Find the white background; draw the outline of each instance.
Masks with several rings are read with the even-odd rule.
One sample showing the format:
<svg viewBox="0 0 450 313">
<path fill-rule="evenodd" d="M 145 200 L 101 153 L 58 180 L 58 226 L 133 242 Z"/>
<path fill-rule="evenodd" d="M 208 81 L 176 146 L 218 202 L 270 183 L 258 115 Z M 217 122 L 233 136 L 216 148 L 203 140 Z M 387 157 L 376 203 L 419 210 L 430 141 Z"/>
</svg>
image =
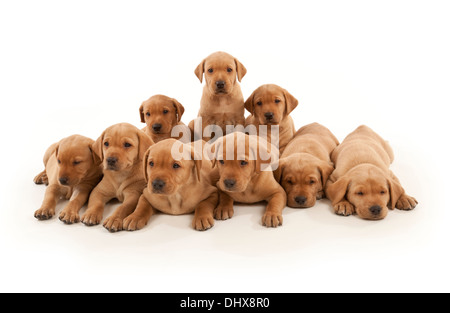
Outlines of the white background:
<svg viewBox="0 0 450 313">
<path fill-rule="evenodd" d="M 1 113 L 0 291 L 56 291 L 243 292 L 385 292 L 450 291 L 448 151 L 450 84 L 450 13 L 448 1 L 230 1 L 2 1 L 0 5 L 0 93 Z M 101 226 L 89 228 L 81 224 L 66 226 L 57 219 L 39 222 L 32 216 L 43 200 L 45 187 L 33 185 L 32 178 L 43 169 L 42 158 L 47 147 L 64 137 L 77 133 L 96 139 L 106 127 L 119 122 L 128 122 L 141 127 L 138 110 L 142 101 L 155 94 L 165 94 L 179 100 L 187 108 L 183 120 L 186 124 L 197 115 L 202 89 L 193 71 L 205 56 L 219 50 L 226 51 L 237 57 L 249 70 L 241 85 L 245 98 L 261 84 L 275 83 L 289 90 L 301 102 L 293 114 L 297 128 L 314 121 L 324 124 L 341 140 L 360 124 L 367 124 L 391 143 L 396 156 L 392 169 L 400 179 L 407 192 L 418 199 L 419 205 L 414 212 L 392 211 L 384 221 L 372 222 L 353 217 L 344 218 L 333 214 L 329 201 L 322 200 L 314 208 L 306 210 L 284 209 L 284 226 L 277 229 L 266 229 L 260 225 L 264 205 L 239 206 L 232 220 L 217 223 L 213 229 L 201 233 L 190 229 L 191 216 L 157 216 L 140 232 L 110 234 Z M 106 215 L 111 213 L 118 203 L 107 206 Z"/>
</svg>

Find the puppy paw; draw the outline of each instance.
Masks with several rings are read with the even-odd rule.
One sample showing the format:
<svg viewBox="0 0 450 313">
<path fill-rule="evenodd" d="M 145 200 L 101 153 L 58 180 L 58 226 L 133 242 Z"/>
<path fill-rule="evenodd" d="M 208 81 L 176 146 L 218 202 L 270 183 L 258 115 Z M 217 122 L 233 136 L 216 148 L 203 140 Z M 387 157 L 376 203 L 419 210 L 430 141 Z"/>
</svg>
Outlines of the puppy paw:
<svg viewBox="0 0 450 313">
<path fill-rule="evenodd" d="M 209 215 L 205 215 L 207 216 L 195 216 L 192 223 L 192 226 L 195 230 L 200 231 L 205 231 L 213 227 L 215 222 L 213 216 Z"/>
<path fill-rule="evenodd" d="M 340 202 L 334 206 L 334 210 L 337 215 L 345 216 L 349 216 L 354 214 L 356 213 L 355 208 L 352 204 L 347 201 L 342 201 Z"/>
<path fill-rule="evenodd" d="M 262 225 L 268 227 L 273 227 L 275 228 L 279 226 L 282 226 L 283 220 L 283 218 L 281 214 L 270 212 L 266 212 L 262 218 Z"/>
<path fill-rule="evenodd" d="M 214 211 L 214 218 L 217 220 L 227 220 L 232 218 L 234 214 L 234 211 L 233 206 L 227 207 L 219 205 Z"/>
<path fill-rule="evenodd" d="M 108 231 L 112 233 L 120 231 L 124 230 L 123 229 L 123 220 L 124 219 L 112 216 L 108 218 L 107 218 L 103 224 L 103 227 L 107 229 Z"/>
<path fill-rule="evenodd" d="M 317 191 L 316 200 L 320 200 L 326 198 L 325 193 L 323 190 L 318 192 Z"/>
<path fill-rule="evenodd" d="M 139 216 L 132 214 L 123 220 L 123 228 L 124 230 L 133 231 L 140 230 L 146 226 L 148 222 L 148 218 L 143 218 Z"/>
<path fill-rule="evenodd" d="M 39 220 L 47 220 L 52 218 L 55 214 L 55 210 L 53 209 L 43 208 L 41 208 L 35 212 L 34 217 Z"/>
<path fill-rule="evenodd" d="M 49 183 L 48 177 L 45 170 L 44 171 L 38 174 L 34 179 L 34 183 L 40 185 L 38 184 L 43 184 L 48 185 Z"/>
<path fill-rule="evenodd" d="M 102 213 L 100 213 L 93 211 L 89 212 L 89 210 L 85 212 L 85 213 L 81 218 L 81 222 L 87 226 L 94 226 L 100 224 L 101 221 L 103 217 Z"/>
<path fill-rule="evenodd" d="M 404 195 L 400 197 L 396 204 L 396 208 L 400 210 L 412 210 L 416 207 L 418 203 L 416 199 L 412 197 L 405 194 Z"/>
<path fill-rule="evenodd" d="M 71 212 L 67 210 L 63 210 L 60 214 L 59 216 L 59 220 L 65 223 L 70 225 L 71 224 L 78 223 L 80 222 L 80 218 L 78 213 L 76 212 Z"/>
</svg>

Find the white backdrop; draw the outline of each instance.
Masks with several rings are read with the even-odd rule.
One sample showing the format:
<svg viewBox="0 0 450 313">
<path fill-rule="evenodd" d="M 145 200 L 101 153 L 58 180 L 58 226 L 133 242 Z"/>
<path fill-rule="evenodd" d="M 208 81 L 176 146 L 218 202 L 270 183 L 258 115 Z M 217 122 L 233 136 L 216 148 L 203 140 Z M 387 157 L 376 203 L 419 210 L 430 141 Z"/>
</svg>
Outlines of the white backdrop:
<svg viewBox="0 0 450 313">
<path fill-rule="evenodd" d="M 0 291 L 99 291 L 202 292 L 367 292 L 450 291 L 449 212 L 446 196 L 449 191 L 448 177 L 450 78 L 450 7 L 447 1 L 191 1 L 44 1 L 1 1 L 0 6 L 0 101 L 3 111 L 1 115 L 0 280 Z M 392 211 L 384 221 L 370 222 L 354 217 L 343 218 L 333 214 L 329 201 L 321 200 L 313 209 L 304 210 L 284 209 L 284 226 L 277 229 L 267 229 L 259 225 L 264 205 L 239 206 L 232 220 L 217 223 L 213 229 L 199 234 L 190 228 L 191 216 L 157 215 L 143 231 L 110 234 L 101 226 L 89 228 L 81 224 L 66 226 L 56 219 L 39 223 L 32 215 L 41 204 L 45 187 L 33 185 L 32 178 L 43 169 L 42 156 L 48 146 L 66 136 L 77 133 L 96 139 L 106 127 L 119 122 L 128 122 L 140 127 L 138 108 L 142 101 L 155 94 L 165 94 L 179 100 L 187 110 L 182 119 L 186 124 L 197 115 L 202 88 L 193 71 L 204 57 L 218 50 L 226 51 L 238 58 L 249 70 L 241 85 L 245 98 L 261 84 L 275 83 L 289 90 L 301 102 L 293 114 L 297 128 L 314 121 L 324 124 L 341 140 L 360 124 L 367 124 L 391 143 L 396 156 L 392 169 L 400 179 L 407 192 L 418 199 L 419 205 L 414 212 Z M 106 215 L 110 214 L 117 204 L 107 206 Z"/>
</svg>

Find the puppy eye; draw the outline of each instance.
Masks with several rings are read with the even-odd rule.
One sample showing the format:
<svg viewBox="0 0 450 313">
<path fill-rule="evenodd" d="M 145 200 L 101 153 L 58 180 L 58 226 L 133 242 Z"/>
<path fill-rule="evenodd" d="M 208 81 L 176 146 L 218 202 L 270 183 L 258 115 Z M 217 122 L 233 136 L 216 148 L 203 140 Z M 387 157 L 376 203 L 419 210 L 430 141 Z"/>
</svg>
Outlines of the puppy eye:
<svg viewBox="0 0 450 313">
<path fill-rule="evenodd" d="M 286 182 L 291 185 L 293 184 L 292 180 L 290 179 L 289 178 Z"/>
<path fill-rule="evenodd" d="M 263 105 L 262 104 L 261 100 L 260 102 L 259 100 L 256 104 L 259 106 Z"/>
<path fill-rule="evenodd" d="M 282 100 L 276 99 L 275 102 L 277 104 L 279 104 L 281 101 Z"/>
<path fill-rule="evenodd" d="M 164 110 L 163 113 L 166 114 L 170 111 L 167 110 Z"/>
<path fill-rule="evenodd" d="M 209 73 L 213 73 L 214 70 L 211 68 L 209 69 L 208 70 Z"/>
<path fill-rule="evenodd" d="M 109 147 L 109 142 L 105 142 L 104 145 L 105 147 Z"/>
<path fill-rule="evenodd" d="M 154 166 L 154 162 L 152 161 L 149 162 L 150 167 L 153 167 Z"/>
<path fill-rule="evenodd" d="M 244 161 L 241 161 L 240 165 L 241 163 L 241 166 L 245 166 L 248 165 L 248 162 Z"/>
<path fill-rule="evenodd" d="M 360 192 L 355 193 L 360 196 L 363 196 L 364 194 L 364 193 L 360 191 Z"/>
<path fill-rule="evenodd" d="M 130 148 L 132 145 L 129 143 L 124 143 L 124 147 L 126 148 Z"/>
<path fill-rule="evenodd" d="M 312 185 L 315 184 L 315 180 L 310 180 L 310 184 Z"/>
<path fill-rule="evenodd" d="M 147 112 L 146 115 L 148 117 L 152 116 L 151 115 L 150 112 Z"/>
<path fill-rule="evenodd" d="M 174 169 L 177 169 L 181 167 L 178 163 L 174 163 L 173 166 Z"/>
<path fill-rule="evenodd" d="M 61 164 L 61 161 L 59 159 L 57 160 L 58 164 Z"/>
<path fill-rule="evenodd" d="M 387 193 L 384 191 L 379 192 L 382 194 L 383 194 Z"/>
<path fill-rule="evenodd" d="M 230 73 L 234 70 L 232 68 L 228 68 L 227 71 L 229 73 Z"/>
<path fill-rule="evenodd" d="M 73 164 L 74 166 L 78 165 L 82 163 L 81 161 L 74 161 Z"/>
<path fill-rule="evenodd" d="M 224 160 L 220 160 L 219 163 L 223 165 L 224 165 Z"/>
</svg>

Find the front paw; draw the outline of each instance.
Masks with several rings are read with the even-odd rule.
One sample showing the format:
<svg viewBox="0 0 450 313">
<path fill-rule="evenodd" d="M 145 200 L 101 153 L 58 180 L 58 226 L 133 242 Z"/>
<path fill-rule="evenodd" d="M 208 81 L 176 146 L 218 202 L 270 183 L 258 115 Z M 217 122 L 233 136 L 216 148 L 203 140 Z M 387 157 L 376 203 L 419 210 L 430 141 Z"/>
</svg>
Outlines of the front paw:
<svg viewBox="0 0 450 313">
<path fill-rule="evenodd" d="M 279 226 L 282 226 L 283 220 L 283 218 L 281 214 L 270 212 L 266 212 L 262 218 L 262 225 L 268 227 L 273 227 L 275 228 Z"/>
<path fill-rule="evenodd" d="M 43 208 L 41 208 L 35 212 L 34 217 L 39 220 L 47 220 L 52 218 L 55 214 L 55 209 Z"/>
<path fill-rule="evenodd" d="M 416 207 L 418 203 L 416 199 L 412 197 L 405 194 L 404 195 L 400 197 L 396 204 L 396 208 L 400 210 L 412 210 Z"/>
<path fill-rule="evenodd" d="M 341 201 L 334 206 L 334 210 L 337 215 L 345 216 L 349 216 L 354 214 L 356 213 L 355 208 L 352 204 L 347 201 Z"/>
<path fill-rule="evenodd" d="M 71 224 L 78 223 L 80 222 L 80 218 L 78 213 L 77 212 L 73 212 L 64 210 L 60 213 L 59 218 L 59 220 L 65 223 L 70 225 Z"/>
<path fill-rule="evenodd" d="M 198 231 L 205 231 L 213 227 L 215 223 L 212 215 L 206 215 L 204 216 L 195 216 L 192 223 L 193 228 Z"/>
<path fill-rule="evenodd" d="M 227 206 L 219 205 L 214 211 L 214 218 L 217 220 L 227 220 L 232 218 L 234 214 L 234 211 L 233 206 Z"/>
<path fill-rule="evenodd" d="M 133 231 L 140 230 L 146 226 L 148 222 L 148 218 L 144 218 L 137 215 L 132 214 L 123 220 L 123 228 L 124 230 Z"/>
<path fill-rule="evenodd" d="M 89 210 L 85 212 L 85 213 L 81 218 L 81 222 L 87 226 L 94 226 L 100 224 L 101 221 L 103 217 L 103 214 L 95 211 L 94 210 L 90 211 Z"/>
<path fill-rule="evenodd" d="M 103 224 L 103 227 L 107 229 L 109 232 L 113 233 L 124 230 L 123 229 L 123 220 L 124 219 L 112 216 L 108 218 L 107 218 Z"/>
</svg>

